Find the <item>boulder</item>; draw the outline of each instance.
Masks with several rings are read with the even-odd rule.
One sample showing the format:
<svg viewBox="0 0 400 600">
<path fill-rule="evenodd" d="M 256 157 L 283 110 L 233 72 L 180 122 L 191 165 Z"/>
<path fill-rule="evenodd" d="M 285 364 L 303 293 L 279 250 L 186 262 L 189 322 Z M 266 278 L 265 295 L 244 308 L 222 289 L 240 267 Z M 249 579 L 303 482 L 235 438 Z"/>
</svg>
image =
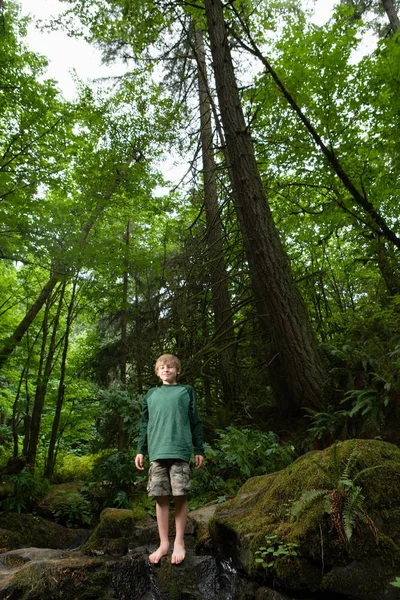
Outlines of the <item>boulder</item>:
<svg viewBox="0 0 400 600">
<path fill-rule="evenodd" d="M 23 547 L 28 547 L 32 546 L 41 548 L 60 549 L 75 548 L 84 543 L 90 534 L 90 530 L 76 529 L 73 530 L 35 515 L 19 513 L 0 513 L 0 552 L 4 552 Z"/>
<path fill-rule="evenodd" d="M 309 452 L 281 471 L 266 475 L 252 478 L 241 488 L 235 498 L 218 507 L 209 527 L 214 547 L 223 556 L 232 556 L 237 566 L 260 581 L 274 584 L 278 590 L 288 593 L 317 593 L 344 594 L 351 598 L 363 600 L 377 600 L 389 598 L 395 588 L 389 585 L 400 569 L 400 504 L 398 498 L 400 486 L 400 450 L 397 446 L 376 440 L 347 440 L 325 450 Z M 255 562 L 257 550 L 274 546 L 275 552 L 269 567 L 265 568 Z M 349 507 L 339 501 L 347 496 L 338 492 L 360 487 L 359 503 Z M 351 517 L 348 526 L 353 530 L 349 542 L 342 527 L 345 513 Z M 302 498 L 304 506 L 295 518 L 295 507 Z M 328 499 L 333 507 L 330 516 L 326 511 Z"/>
<path fill-rule="evenodd" d="M 103 554 L 114 555 L 123 555 L 128 553 L 128 551 L 140 546 L 144 546 L 149 543 L 158 541 L 158 532 L 155 520 L 147 515 L 145 511 L 141 509 L 130 510 L 126 509 L 105 508 L 100 515 L 100 522 L 94 530 L 90 537 L 81 549 L 85 554 L 99 555 Z"/>
<path fill-rule="evenodd" d="M 27 600 L 55 600 L 59 598 L 66 600 L 84 599 L 89 600 L 127 600 L 133 597 L 139 600 L 151 600 L 151 588 L 148 570 L 143 557 L 134 559 L 127 557 L 117 562 L 100 557 L 94 558 L 82 555 L 80 552 L 30 548 L 7 553 L 0 556 L 0 599 Z"/>
</svg>

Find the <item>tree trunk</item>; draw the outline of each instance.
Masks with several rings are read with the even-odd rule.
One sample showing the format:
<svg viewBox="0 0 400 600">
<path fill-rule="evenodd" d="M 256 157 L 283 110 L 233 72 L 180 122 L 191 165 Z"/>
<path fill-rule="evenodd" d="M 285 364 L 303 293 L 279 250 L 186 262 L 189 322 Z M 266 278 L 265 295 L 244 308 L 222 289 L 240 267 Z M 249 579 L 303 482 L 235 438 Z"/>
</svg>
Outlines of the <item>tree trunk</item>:
<svg viewBox="0 0 400 600">
<path fill-rule="evenodd" d="M 136 358 L 135 362 L 136 366 L 137 386 L 138 394 L 143 394 L 144 389 L 143 378 L 143 362 L 141 346 L 142 335 L 141 320 L 139 297 L 139 288 L 140 282 L 139 278 L 136 273 L 134 277 L 135 285 L 135 334 L 134 345 Z"/>
<path fill-rule="evenodd" d="M 42 289 L 37 299 L 31 307 L 12 335 L 7 339 L 3 347 L 0 351 L 0 370 L 8 357 L 19 343 L 29 327 L 42 307 L 49 298 L 55 286 L 60 281 L 60 275 L 54 274 Z"/>
<path fill-rule="evenodd" d="M 392 30 L 394 34 L 396 33 L 400 26 L 400 20 L 395 7 L 394 4 L 393 0 L 382 0 L 382 4 L 387 14 Z"/>
<path fill-rule="evenodd" d="M 215 332 L 214 336 L 219 354 L 219 369 L 225 403 L 231 411 L 238 406 L 241 393 L 243 386 L 241 372 L 238 362 L 237 349 L 231 305 L 228 287 L 228 277 L 225 260 L 222 240 L 223 236 L 218 199 L 216 176 L 216 166 L 213 153 L 213 141 L 211 112 L 207 81 L 205 51 L 202 30 L 196 30 L 196 48 L 198 63 L 198 83 L 199 91 L 201 128 L 200 132 L 202 151 L 204 187 L 204 200 L 207 229 L 206 233 L 210 272 L 213 310 L 214 314 Z"/>
<path fill-rule="evenodd" d="M 50 479 L 53 475 L 55 463 L 55 451 L 60 420 L 65 394 L 65 384 L 66 366 L 70 335 L 73 318 L 73 314 L 75 303 L 77 281 L 75 280 L 73 285 L 71 298 L 68 307 L 66 321 L 66 325 L 60 371 L 60 377 L 58 389 L 56 408 L 54 417 L 49 445 L 45 473 L 45 477 Z"/>
<path fill-rule="evenodd" d="M 130 221 L 128 220 L 126 228 L 125 239 L 125 246 L 126 256 L 124 261 L 123 286 L 123 293 L 121 315 L 121 345 L 120 368 L 120 377 L 123 387 L 126 388 L 127 378 L 127 356 L 128 352 L 127 341 L 127 325 L 128 303 L 129 266 L 129 259 L 128 259 L 130 240 Z M 125 450 L 127 443 L 127 435 L 124 426 L 124 421 L 122 416 L 120 416 L 118 426 L 118 450 L 121 452 Z"/>
<path fill-rule="evenodd" d="M 235 195 L 235 207 L 245 247 L 260 326 L 264 335 L 272 334 L 273 350 L 270 362 L 270 376 L 277 400 L 282 410 L 297 413 L 302 406 L 321 410 L 323 403 L 323 390 L 327 380 L 327 373 L 318 350 L 317 343 L 302 299 L 293 279 L 287 257 L 275 227 L 263 188 L 256 162 L 251 138 L 245 122 L 236 83 L 224 19 L 221 0 L 205 0 L 205 4 L 217 91 L 229 158 L 233 176 L 232 183 Z"/>
<path fill-rule="evenodd" d="M 52 332 L 45 364 L 39 372 L 33 409 L 31 418 L 30 441 L 27 456 L 27 462 L 33 471 L 35 464 L 40 431 L 40 426 L 44 403 L 48 383 L 53 366 L 53 360 L 56 348 L 56 340 L 60 315 L 62 309 L 66 283 L 64 282 L 62 287 L 55 317 L 54 319 Z M 48 302 L 46 307 L 47 311 L 46 320 L 46 336 L 44 331 L 43 334 L 44 342 L 42 344 L 41 363 L 44 359 L 45 343 L 47 335 L 47 321 L 50 302 Z"/>
</svg>

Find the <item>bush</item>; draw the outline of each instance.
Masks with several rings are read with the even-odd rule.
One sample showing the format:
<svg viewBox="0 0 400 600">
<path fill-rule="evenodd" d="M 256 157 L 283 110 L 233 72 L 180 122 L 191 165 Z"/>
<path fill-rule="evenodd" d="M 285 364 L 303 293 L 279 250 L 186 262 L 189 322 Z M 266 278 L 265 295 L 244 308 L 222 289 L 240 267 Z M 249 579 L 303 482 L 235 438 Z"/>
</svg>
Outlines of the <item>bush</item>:
<svg viewBox="0 0 400 600">
<path fill-rule="evenodd" d="M 91 454 L 82 456 L 78 456 L 74 454 L 67 454 L 62 459 L 62 464 L 58 464 L 56 467 L 54 477 L 55 481 L 62 483 L 66 483 L 72 481 L 82 481 L 87 482 L 93 480 L 93 470 L 96 462 L 100 455 L 98 454 Z"/>
<path fill-rule="evenodd" d="M 57 504 L 57 508 L 54 512 L 55 519 L 68 527 L 79 527 L 85 525 L 90 525 L 92 520 L 91 505 L 90 500 L 89 500 L 78 492 L 69 492 L 63 491 L 58 494 L 64 494 L 64 496 Z"/>
<path fill-rule="evenodd" d="M 42 477 L 37 474 L 33 474 L 28 468 L 24 468 L 19 474 L 11 476 L 9 480 L 13 488 L 13 492 L 4 500 L 0 504 L 1 509 L 16 512 L 28 512 L 32 510 L 37 502 L 48 492 L 50 485 L 47 479 Z"/>
<path fill-rule="evenodd" d="M 272 432 L 263 432 L 259 430 L 246 428 L 240 430 L 232 425 L 224 430 L 217 431 L 219 439 L 211 446 L 205 443 L 205 455 L 206 461 L 203 467 L 193 473 L 192 489 L 194 493 L 190 503 L 191 509 L 215 498 L 217 493 L 220 501 L 235 494 L 248 478 L 280 470 L 292 462 L 296 456 L 294 447 L 289 444 L 281 444 L 276 434 Z"/>
<path fill-rule="evenodd" d="M 94 481 L 86 483 L 82 488 L 82 490 L 92 503 L 92 508 L 95 513 L 99 512 L 105 507 L 111 507 L 126 508 L 130 506 L 132 499 L 132 495 L 136 478 L 135 458 L 133 453 L 129 451 L 124 452 L 114 451 L 100 453 L 96 458 L 93 470 L 93 477 Z"/>
</svg>

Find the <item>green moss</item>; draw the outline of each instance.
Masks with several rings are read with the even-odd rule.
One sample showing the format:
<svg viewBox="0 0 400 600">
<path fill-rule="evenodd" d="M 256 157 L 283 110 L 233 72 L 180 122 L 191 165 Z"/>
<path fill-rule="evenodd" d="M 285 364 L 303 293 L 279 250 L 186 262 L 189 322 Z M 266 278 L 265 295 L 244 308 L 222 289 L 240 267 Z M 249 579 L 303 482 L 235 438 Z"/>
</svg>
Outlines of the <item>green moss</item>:
<svg viewBox="0 0 400 600">
<path fill-rule="evenodd" d="M 111 587 L 112 574 L 107 569 L 106 564 L 98 561 L 86 561 L 83 565 L 81 561 L 72 560 L 64 561 L 62 565 L 49 565 L 43 562 L 29 563 L 16 575 L 13 584 L 14 595 L 18 590 L 18 597 L 22 600 L 42 600 L 46 598 L 61 598 L 65 600 L 103 600 L 109 600 L 113 598 Z"/>
<path fill-rule="evenodd" d="M 374 556 L 383 561 L 399 562 L 400 522 L 400 509 L 398 501 L 398 490 L 400 486 L 400 450 L 397 446 L 376 440 L 349 440 L 322 451 L 315 451 L 305 454 L 288 467 L 278 472 L 250 479 L 239 491 L 236 497 L 217 508 L 215 515 L 209 526 L 215 546 L 225 546 L 224 539 L 235 540 L 238 547 L 236 553 L 248 571 L 254 570 L 254 551 L 264 544 L 266 535 L 276 534 L 282 541 L 299 543 L 300 556 L 296 563 L 302 565 L 300 571 L 306 573 L 315 568 L 321 579 L 322 567 L 329 570 L 333 566 L 348 564 L 352 560 Z M 347 465 L 350 480 L 361 486 L 365 501 L 363 507 L 379 529 L 381 541 L 378 546 L 369 526 L 360 522 L 354 530 L 351 544 L 347 545 L 340 541 L 336 532 L 330 525 L 329 517 L 325 512 L 321 502 L 316 501 L 309 504 L 296 520 L 290 519 L 290 510 L 293 502 L 299 499 L 303 492 L 314 489 L 335 489 Z M 286 580 L 289 576 L 284 574 L 285 562 L 279 565 L 279 577 Z M 301 589 L 301 573 L 293 579 L 299 583 L 297 589 Z"/>
<path fill-rule="evenodd" d="M 149 526 L 149 522 L 153 523 L 143 509 L 138 509 L 132 510 L 124 509 L 105 508 L 100 515 L 100 522 L 93 532 L 91 536 L 82 548 L 82 552 L 89 553 L 100 551 L 110 554 L 126 554 L 131 540 L 136 541 L 138 533 L 138 528 Z"/>
<path fill-rule="evenodd" d="M 78 530 L 70 530 L 58 524 L 34 515 L 18 513 L 0 513 L 0 547 L 3 551 L 15 549 L 22 547 L 22 546 L 29 547 L 64 549 L 74 547 L 78 544 L 82 536 L 82 531 Z"/>
</svg>

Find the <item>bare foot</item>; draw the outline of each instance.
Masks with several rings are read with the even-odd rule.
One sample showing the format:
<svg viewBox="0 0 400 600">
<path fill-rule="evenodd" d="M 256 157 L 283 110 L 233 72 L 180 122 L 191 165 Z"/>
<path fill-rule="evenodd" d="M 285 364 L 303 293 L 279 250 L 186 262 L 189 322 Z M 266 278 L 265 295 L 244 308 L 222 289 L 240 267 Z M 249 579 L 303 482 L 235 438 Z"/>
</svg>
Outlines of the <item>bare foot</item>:
<svg viewBox="0 0 400 600">
<path fill-rule="evenodd" d="M 156 551 L 149 555 L 149 559 L 150 563 L 155 564 L 157 564 L 163 556 L 167 555 L 169 551 L 169 544 L 160 544 L 159 548 Z"/>
<path fill-rule="evenodd" d="M 175 543 L 173 553 L 171 559 L 171 563 L 174 564 L 180 564 L 185 558 L 185 547 L 183 544 L 179 544 Z"/>
</svg>

